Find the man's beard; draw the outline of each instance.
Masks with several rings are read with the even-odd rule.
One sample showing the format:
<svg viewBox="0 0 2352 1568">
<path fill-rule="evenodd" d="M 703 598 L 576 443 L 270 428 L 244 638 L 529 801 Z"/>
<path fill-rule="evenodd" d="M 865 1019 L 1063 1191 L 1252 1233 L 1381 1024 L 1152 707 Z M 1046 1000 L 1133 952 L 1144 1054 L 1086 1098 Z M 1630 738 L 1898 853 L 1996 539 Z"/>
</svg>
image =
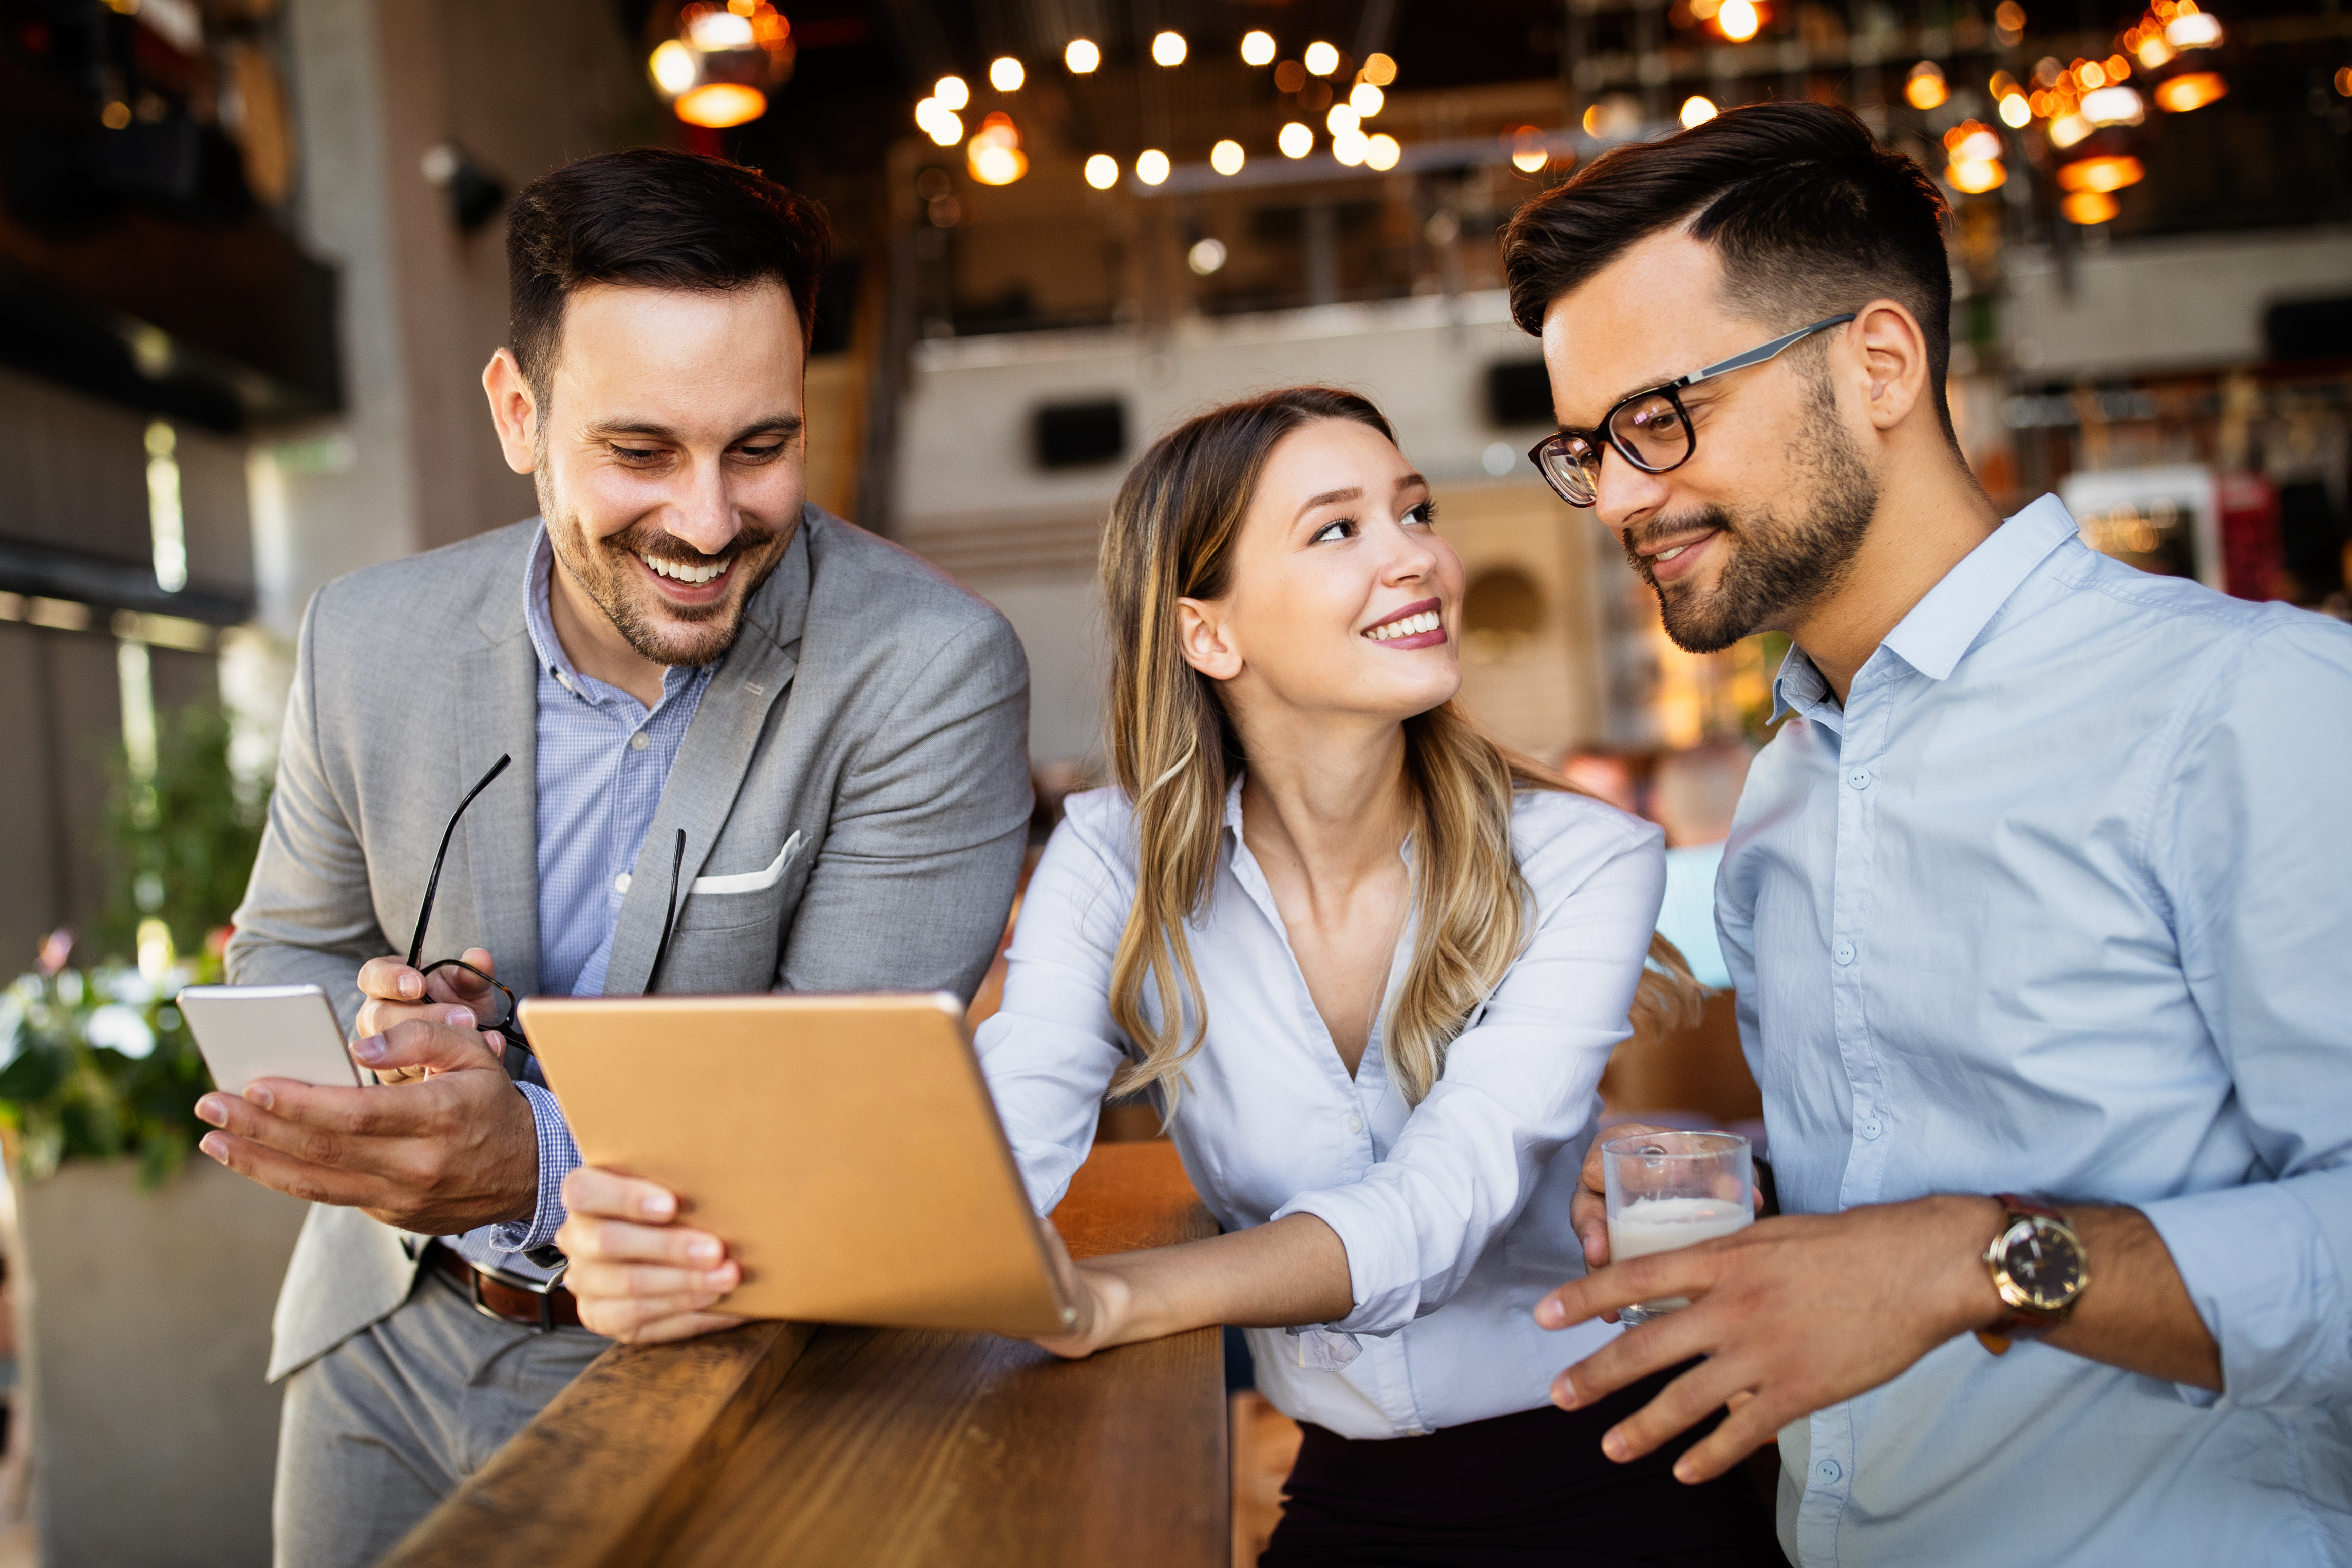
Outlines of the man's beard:
<svg viewBox="0 0 2352 1568">
<path fill-rule="evenodd" d="M 782 551 L 769 549 L 780 536 L 774 528 L 748 526 L 715 555 L 707 555 L 665 530 L 638 524 L 602 538 L 589 537 L 573 514 L 558 510 L 551 496 L 540 497 L 559 569 L 592 598 L 631 647 L 646 660 L 667 666 L 707 665 L 723 657 L 737 638 L 747 601 L 781 559 Z M 730 559 L 729 594 L 705 606 L 682 606 L 660 600 L 657 590 L 639 579 L 628 558 L 637 555 L 698 568 Z"/>
<path fill-rule="evenodd" d="M 1807 516 L 1784 521 L 1771 507 L 1749 507 L 1738 516 L 1720 507 L 1710 507 L 1692 517 L 1659 521 L 1623 540 L 1630 562 L 1658 595 L 1664 625 L 1672 642 L 1689 653 L 1722 652 L 1772 620 L 1781 622 L 1837 589 L 1845 579 L 1875 511 L 1879 488 L 1822 386 L 1807 413 L 1809 434 L 1794 455 L 1796 468 L 1812 476 Z M 1661 585 L 1638 546 L 1688 532 L 1695 527 L 1717 530 L 1727 547 L 1714 591 L 1704 594 L 1684 580 Z"/>
</svg>

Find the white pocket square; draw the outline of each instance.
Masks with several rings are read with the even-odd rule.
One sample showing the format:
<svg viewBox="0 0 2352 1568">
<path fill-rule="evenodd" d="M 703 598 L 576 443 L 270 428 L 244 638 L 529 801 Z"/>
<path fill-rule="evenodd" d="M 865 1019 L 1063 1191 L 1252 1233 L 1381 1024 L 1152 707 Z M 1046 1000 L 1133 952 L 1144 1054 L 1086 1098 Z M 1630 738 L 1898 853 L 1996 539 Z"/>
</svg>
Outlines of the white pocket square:
<svg viewBox="0 0 2352 1568">
<path fill-rule="evenodd" d="M 786 840 L 771 863 L 761 871 L 724 875 L 697 877 L 691 884 L 691 893 L 700 895 L 757 893 L 772 888 L 782 880 L 786 867 L 801 843 L 802 835 L 797 831 Z"/>
<path fill-rule="evenodd" d="M 735 894 L 763 892 L 777 884 L 802 841 L 802 834 L 796 831 L 786 840 L 771 863 L 761 871 L 695 878 L 688 890 L 690 894 Z M 617 881 L 618 891 L 625 895 L 633 880 L 627 873 Z"/>
</svg>

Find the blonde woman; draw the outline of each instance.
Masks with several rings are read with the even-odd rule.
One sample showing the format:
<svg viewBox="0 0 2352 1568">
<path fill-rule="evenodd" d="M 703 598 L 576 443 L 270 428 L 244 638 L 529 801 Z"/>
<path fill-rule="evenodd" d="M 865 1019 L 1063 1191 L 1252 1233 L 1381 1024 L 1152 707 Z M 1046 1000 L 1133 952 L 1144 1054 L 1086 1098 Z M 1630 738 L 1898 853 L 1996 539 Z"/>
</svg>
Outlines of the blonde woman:
<svg viewBox="0 0 2352 1568">
<path fill-rule="evenodd" d="M 1676 980 L 1644 971 L 1664 876 L 1657 831 L 1513 763 L 1455 711 L 1463 568 L 1433 523 L 1431 494 L 1371 404 L 1348 392 L 1300 387 L 1221 408 L 1175 431 L 1142 458 L 1116 501 L 1102 559 L 1111 645 L 1110 745 L 1118 787 L 1075 797 L 1027 890 L 1001 1010 L 981 1027 L 978 1050 L 1035 1205 L 1048 1212 L 1089 1149 L 1104 1090 L 1155 1096 L 1195 1184 L 1227 1235 L 1071 1267 L 1082 1318 L 1062 1355 L 1215 1323 L 1246 1325 L 1261 1392 L 1305 1426 L 1306 1440 L 1267 1563 L 1779 1563 L 1759 1508 L 1738 1487 L 1681 1488 L 1665 1452 L 1621 1469 L 1600 1454 L 1600 1435 L 1653 1392 L 1571 1416 L 1549 1406 L 1549 1379 L 1615 1330 L 1596 1322 L 1547 1334 L 1530 1315 L 1542 1293 L 1584 1268 L 1568 1215 L 1606 1060 L 1636 1005 L 1674 1007 Z"/>
<path fill-rule="evenodd" d="M 1540 1296 L 1585 1267 L 1569 1217 L 1605 1062 L 1635 1006 L 1675 1007 L 1680 977 L 1644 972 L 1664 877 L 1658 831 L 1509 760 L 1454 709 L 1463 570 L 1433 522 L 1431 496 L 1370 403 L 1345 392 L 1299 387 L 1217 409 L 1166 436 L 1139 464 L 1116 500 L 1102 558 L 1111 640 L 1110 747 L 1118 786 L 1074 797 L 1027 889 L 1000 1011 L 980 1028 L 980 1056 L 1036 1208 L 1049 1213 L 1089 1150 L 1105 1092 L 1151 1094 L 1223 1236 L 1064 1267 L 1081 1312 L 1074 1334 L 1046 1346 L 1066 1357 L 1210 1324 L 1246 1325 L 1261 1391 L 1307 1433 L 1268 1564 L 1747 1564 L 1781 1562 L 1744 1477 L 1685 1489 L 1669 1473 L 1680 1444 L 1621 1468 L 1601 1455 L 1601 1434 L 1653 1396 L 1663 1377 L 1572 1415 L 1548 1404 L 1549 1379 L 1617 1330 L 1595 1322 L 1549 1334 L 1530 1315 Z M 731 1276 L 605 1264 L 575 1250 L 570 1279 L 586 1321 L 638 1338 L 690 1331 Z M 602 1174 L 581 1171 L 566 1189 L 573 1214 L 639 1212 L 583 1190 Z"/>
</svg>

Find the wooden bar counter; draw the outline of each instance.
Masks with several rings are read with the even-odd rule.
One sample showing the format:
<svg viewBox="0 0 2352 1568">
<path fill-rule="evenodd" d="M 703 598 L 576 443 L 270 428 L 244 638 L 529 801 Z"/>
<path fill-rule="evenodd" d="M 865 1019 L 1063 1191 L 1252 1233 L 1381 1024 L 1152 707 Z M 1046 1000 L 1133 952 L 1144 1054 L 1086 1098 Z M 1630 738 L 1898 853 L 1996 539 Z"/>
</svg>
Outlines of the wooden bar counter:
<svg viewBox="0 0 2352 1568">
<path fill-rule="evenodd" d="M 760 1568 L 784 1564 L 905 1568 L 1118 1564 L 1118 1568 L 1207 1568 L 1230 1562 L 1226 1420 L 1220 1333 L 1212 1328 L 1065 1363 L 1029 1343 L 992 1336 L 765 1322 L 677 1345 L 612 1348 L 384 1560 L 384 1568 L 478 1568 L 488 1563 L 552 1568 Z M 1188 1240 L 1215 1232 L 1168 1143 L 1098 1144 L 1053 1218 L 1075 1257 Z"/>
</svg>

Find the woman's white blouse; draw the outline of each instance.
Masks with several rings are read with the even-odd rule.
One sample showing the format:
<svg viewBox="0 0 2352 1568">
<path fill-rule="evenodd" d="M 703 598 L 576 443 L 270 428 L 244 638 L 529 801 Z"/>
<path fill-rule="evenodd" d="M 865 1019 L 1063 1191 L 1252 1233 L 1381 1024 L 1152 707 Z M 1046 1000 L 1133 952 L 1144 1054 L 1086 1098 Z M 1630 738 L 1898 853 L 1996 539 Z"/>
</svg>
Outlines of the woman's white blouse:
<svg viewBox="0 0 2352 1568">
<path fill-rule="evenodd" d="M 1589 798 L 1537 790 L 1518 795 L 1513 813 L 1514 849 L 1535 901 L 1537 928 L 1524 954 L 1449 1051 L 1442 1081 L 1411 1113 L 1387 1072 L 1378 1028 L 1352 1081 L 1314 1006 L 1264 875 L 1242 840 L 1238 780 L 1226 800 L 1224 841 L 1209 909 L 1187 934 L 1209 1009 L 1205 1046 L 1191 1060 L 1171 1136 L 1203 1201 L 1228 1231 L 1304 1212 L 1326 1220 L 1347 1248 L 1354 1306 L 1336 1323 L 1248 1331 L 1259 1389 L 1284 1413 L 1351 1437 L 1398 1437 L 1543 1406 L 1551 1377 L 1618 1331 L 1597 1321 L 1547 1333 L 1530 1315 L 1541 1294 L 1584 1271 L 1569 1210 L 1598 1106 L 1597 1083 L 1612 1048 L 1629 1035 L 1628 1011 L 1663 896 L 1664 862 L 1658 829 Z M 1002 1009 L 979 1028 L 976 1049 L 1034 1206 L 1049 1213 L 1089 1151 L 1106 1084 L 1134 1051 L 1108 1009 L 1113 954 L 1134 896 L 1136 852 L 1130 807 L 1115 789 L 1074 795 L 1028 886 L 1013 946 Z M 1412 951 L 1408 929 L 1391 969 L 1391 992 Z"/>
</svg>

